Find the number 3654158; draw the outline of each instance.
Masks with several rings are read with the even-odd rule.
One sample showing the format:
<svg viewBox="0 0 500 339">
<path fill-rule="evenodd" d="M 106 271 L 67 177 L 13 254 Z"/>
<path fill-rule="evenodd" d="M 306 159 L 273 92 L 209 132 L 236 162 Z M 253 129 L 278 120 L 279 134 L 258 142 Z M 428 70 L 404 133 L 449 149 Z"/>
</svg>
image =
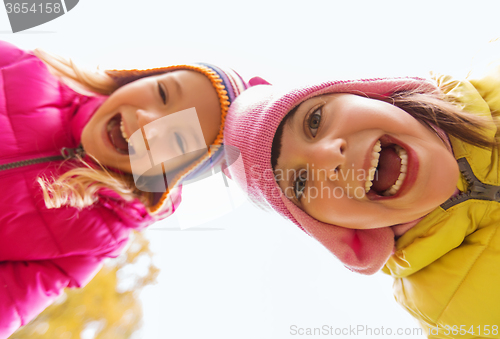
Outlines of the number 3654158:
<svg viewBox="0 0 500 339">
<path fill-rule="evenodd" d="M 62 3 L 55 3 L 33 4 L 31 6 L 27 3 L 4 3 L 8 14 L 14 13 L 18 14 L 19 13 L 48 13 L 46 14 L 55 13 L 59 13 L 63 10 L 61 4 Z"/>
</svg>

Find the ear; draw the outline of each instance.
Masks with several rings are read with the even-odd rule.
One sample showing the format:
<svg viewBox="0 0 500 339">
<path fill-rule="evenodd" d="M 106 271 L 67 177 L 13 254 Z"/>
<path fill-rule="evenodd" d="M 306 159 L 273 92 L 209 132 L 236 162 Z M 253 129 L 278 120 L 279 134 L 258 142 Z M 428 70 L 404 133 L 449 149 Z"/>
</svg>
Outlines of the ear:
<svg viewBox="0 0 500 339">
<path fill-rule="evenodd" d="M 369 275 L 375 273 L 380 270 L 389 258 L 393 251 L 395 242 L 394 239 L 394 233 L 390 227 L 379 228 L 375 229 L 349 229 L 334 225 L 323 223 L 313 218 L 300 209 L 282 194 L 282 199 L 285 205 L 295 220 L 303 229 L 307 233 L 318 241 L 340 260 L 349 269 L 355 272 Z"/>
</svg>

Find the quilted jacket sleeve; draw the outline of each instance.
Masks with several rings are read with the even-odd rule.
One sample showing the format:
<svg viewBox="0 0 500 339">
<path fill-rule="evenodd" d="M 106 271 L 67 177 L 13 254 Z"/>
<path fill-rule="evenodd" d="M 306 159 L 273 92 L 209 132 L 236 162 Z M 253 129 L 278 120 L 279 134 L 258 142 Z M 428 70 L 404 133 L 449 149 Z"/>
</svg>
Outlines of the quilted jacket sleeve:
<svg viewBox="0 0 500 339">
<path fill-rule="evenodd" d="M 16 330 L 30 321 L 49 305 L 60 295 L 64 288 L 76 284 L 83 285 L 91 279 L 101 267 L 102 259 L 85 256 L 77 256 L 55 260 L 27 261 L 5 261 L 0 263 L 0 339 L 7 338 Z M 78 267 L 78 271 L 72 273 L 71 267 Z M 72 277 L 73 273 L 78 275 Z"/>
<path fill-rule="evenodd" d="M 0 67 L 8 65 L 17 61 L 22 58 L 26 55 L 26 52 L 7 42 L 3 41 L 0 40 Z"/>
</svg>

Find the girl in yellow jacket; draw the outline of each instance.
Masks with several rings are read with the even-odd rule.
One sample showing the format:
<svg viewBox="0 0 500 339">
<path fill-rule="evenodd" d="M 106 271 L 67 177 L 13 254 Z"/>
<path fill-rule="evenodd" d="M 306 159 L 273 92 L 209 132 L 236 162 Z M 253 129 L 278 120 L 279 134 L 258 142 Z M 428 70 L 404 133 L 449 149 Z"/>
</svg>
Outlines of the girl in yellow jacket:
<svg viewBox="0 0 500 339">
<path fill-rule="evenodd" d="M 418 319 L 430 338 L 500 338 L 500 157 L 497 113 L 500 109 L 500 67 L 493 72 L 482 78 L 457 81 L 447 76 L 434 76 L 433 80 L 410 78 L 376 79 L 353 81 L 333 81 L 292 89 L 281 89 L 268 85 L 257 86 L 243 93 L 232 105 L 226 121 L 225 144 L 238 147 L 243 162 L 231 160 L 230 174 L 259 206 L 272 208 L 316 239 L 342 261 L 350 270 L 365 274 L 373 274 L 381 269 L 395 278 L 395 299 Z"/>
</svg>

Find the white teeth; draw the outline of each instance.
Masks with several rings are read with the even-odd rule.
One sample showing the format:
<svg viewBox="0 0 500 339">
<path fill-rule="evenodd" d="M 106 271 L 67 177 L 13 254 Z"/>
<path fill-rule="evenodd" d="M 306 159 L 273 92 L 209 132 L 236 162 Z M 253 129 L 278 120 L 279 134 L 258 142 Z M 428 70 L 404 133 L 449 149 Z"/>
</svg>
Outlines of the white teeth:
<svg viewBox="0 0 500 339">
<path fill-rule="evenodd" d="M 404 149 L 397 145 L 393 148 L 395 148 L 396 152 L 400 158 L 401 162 L 400 173 L 396 182 L 387 190 L 382 193 L 382 195 L 386 196 L 390 196 L 395 194 L 399 191 L 406 176 L 407 170 L 407 165 L 408 157 L 407 153 Z"/>
<path fill-rule="evenodd" d="M 397 145 L 394 145 L 394 148 L 401 160 L 400 173 L 395 183 L 387 190 L 381 194 L 385 196 L 390 196 L 395 194 L 399 191 L 406 176 L 407 170 L 408 156 L 406 151 L 401 147 Z M 368 193 L 371 189 L 380 157 L 381 144 L 378 140 L 373 149 L 372 154 L 371 166 L 368 172 L 368 179 L 365 183 L 365 192 Z"/>
<path fill-rule="evenodd" d="M 123 137 L 126 141 L 128 144 L 129 140 L 129 139 L 127 135 L 126 134 L 123 122 L 123 120 L 121 120 L 120 123 L 120 129 Z"/>
<path fill-rule="evenodd" d="M 365 192 L 368 192 L 373 184 L 373 179 L 374 179 L 380 156 L 381 146 L 381 145 L 380 141 L 377 141 L 373 148 L 372 153 L 371 167 L 368 171 L 368 180 L 365 181 Z"/>
</svg>

